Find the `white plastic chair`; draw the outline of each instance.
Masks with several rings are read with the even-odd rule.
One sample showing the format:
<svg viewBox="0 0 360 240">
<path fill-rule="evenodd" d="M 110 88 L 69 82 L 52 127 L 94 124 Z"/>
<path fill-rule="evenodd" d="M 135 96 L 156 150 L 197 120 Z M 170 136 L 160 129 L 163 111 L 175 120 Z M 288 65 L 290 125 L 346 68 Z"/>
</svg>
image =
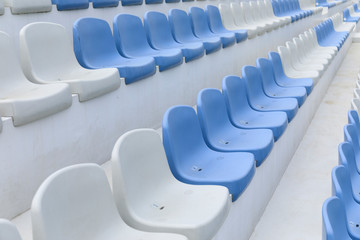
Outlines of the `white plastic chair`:
<svg viewBox="0 0 360 240">
<path fill-rule="evenodd" d="M 15 225 L 11 222 L 5 219 L 0 219 L 0 240 L 21 240 L 21 238 L 19 233 Z"/>
<path fill-rule="evenodd" d="M 80 164 L 64 168 L 54 173 L 44 181 L 36 193 L 32 203 L 31 211 L 31 215 L 33 227 L 33 240 L 117 240 L 121 239 L 132 240 L 144 239 L 159 240 L 184 240 L 188 238 L 180 235 L 165 233 L 152 233 L 136 230 L 126 225 L 118 213 L 106 175 L 103 169 L 95 164 Z"/>
<path fill-rule="evenodd" d="M 324 52 L 328 52 L 333 54 L 336 55 L 338 51 L 336 46 L 332 47 L 330 46 L 324 47 L 319 45 L 318 43 L 317 36 L 315 30 L 311 28 L 307 31 L 305 31 L 305 35 L 306 33 L 310 34 L 308 35 L 314 48 Z"/>
<path fill-rule="evenodd" d="M 251 5 L 247 2 L 240 2 L 240 6 L 242 9 L 244 14 L 244 18 L 246 23 L 251 26 L 254 26 L 261 29 L 263 31 L 269 32 L 273 29 L 271 29 L 271 25 L 264 23 L 258 23 L 254 18 L 254 14 L 255 9 L 253 9 Z"/>
<path fill-rule="evenodd" d="M 304 44 L 303 40 L 300 39 L 300 37 L 295 37 L 294 39 L 293 37 L 293 42 L 297 48 L 298 56 L 299 61 L 303 64 L 309 64 L 313 63 L 317 65 L 318 64 L 325 66 L 326 69 L 329 64 L 331 62 L 328 60 L 326 56 L 318 55 L 314 55 L 305 51 L 307 50 Z"/>
<path fill-rule="evenodd" d="M 69 83 L 72 93 L 79 95 L 79 101 L 86 101 L 118 89 L 121 81 L 118 70 L 109 68 L 92 70 L 81 67 L 74 56 L 72 41 L 65 28 L 59 24 L 38 22 L 29 24 L 22 28 L 20 32 L 20 54 L 23 70 L 28 79 L 36 83 L 47 83 L 62 82 Z"/>
<path fill-rule="evenodd" d="M 260 10 L 260 13 L 262 17 L 265 21 L 274 22 L 280 27 L 284 26 L 288 23 L 287 22 L 286 20 L 281 18 L 277 18 L 268 14 L 268 8 L 264 1 L 263 0 L 259 0 L 255 3 L 258 5 L 258 9 Z"/>
<path fill-rule="evenodd" d="M 229 211 L 231 200 L 227 188 L 221 186 L 191 185 L 180 182 L 173 176 L 170 170 L 160 136 L 155 130 L 149 129 L 138 129 L 129 132 L 120 137 L 115 146 L 113 151 L 111 160 L 112 164 L 112 172 L 113 190 L 115 198 L 119 211 L 125 222 L 131 226 L 145 231 L 158 232 L 175 232 L 184 235 L 193 240 L 208 240 L 212 238 L 223 223 Z"/>
<path fill-rule="evenodd" d="M 243 29 L 247 30 L 249 40 L 250 39 L 256 37 L 257 33 L 256 28 L 245 28 L 248 26 L 239 26 L 235 24 L 235 21 L 230 8 L 229 4 L 221 3 L 218 5 L 221 16 L 221 18 L 225 28 L 229 30 L 236 30 Z"/>
<path fill-rule="evenodd" d="M 305 55 L 308 57 L 317 57 L 325 59 L 330 63 L 335 55 L 333 52 L 326 52 L 315 49 L 312 45 L 311 41 L 307 36 L 305 33 L 304 34 L 300 34 L 299 37 L 303 44 L 304 50 Z"/>
<path fill-rule="evenodd" d="M 51 115 L 61 111 L 72 105 L 72 98 L 69 86 L 66 84 L 59 83 L 51 85 L 45 85 L 35 84 L 28 81 L 23 74 L 18 60 L 16 56 L 15 49 L 9 36 L 5 32 L 0 32 L 0 81 L 1 85 L 0 92 L 0 116 L 5 117 L 12 117 L 14 126 L 19 126 Z"/>
<path fill-rule="evenodd" d="M 320 77 L 319 73 L 314 71 L 301 71 L 294 69 L 291 63 L 291 58 L 289 49 L 284 46 L 279 46 L 278 49 L 279 54 L 281 59 L 284 71 L 287 77 L 294 78 L 309 78 L 313 79 L 314 85 L 319 81 Z"/>
<path fill-rule="evenodd" d="M 353 91 L 353 97 L 359 99 L 360 99 L 360 89 L 359 88 L 355 88 Z"/>
<path fill-rule="evenodd" d="M 291 63 L 294 69 L 301 71 L 311 71 L 318 72 L 320 77 L 325 70 L 325 69 L 324 65 L 314 64 L 308 63 L 304 64 L 299 61 L 299 55 L 298 50 L 293 42 L 287 41 L 285 44 L 290 53 L 291 59 Z"/>
<path fill-rule="evenodd" d="M 52 9 L 52 4 L 51 0 L 30 0 L 32 1 L 26 0 L 6 0 L 5 2 L 5 6 L 10 7 L 12 14 L 36 13 L 43 12 L 50 12 Z"/>
<path fill-rule="evenodd" d="M 269 29 L 269 31 L 271 31 L 278 28 L 280 26 L 278 22 L 267 19 L 263 12 L 264 9 L 260 8 L 257 2 L 258 1 L 250 1 L 249 4 L 250 10 L 251 8 L 252 18 L 253 18 L 255 23 L 259 25 L 264 25 L 268 27 Z"/>
</svg>

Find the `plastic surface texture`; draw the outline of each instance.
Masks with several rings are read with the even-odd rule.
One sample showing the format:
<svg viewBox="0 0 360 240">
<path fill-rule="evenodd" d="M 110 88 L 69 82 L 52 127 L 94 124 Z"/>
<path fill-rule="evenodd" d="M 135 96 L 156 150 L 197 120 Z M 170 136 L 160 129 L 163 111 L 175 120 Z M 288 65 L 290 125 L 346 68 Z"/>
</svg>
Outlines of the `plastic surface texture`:
<svg viewBox="0 0 360 240">
<path fill-rule="evenodd" d="M 73 45 L 70 37 L 64 27 L 60 25 L 52 23 L 43 23 L 32 23 L 23 27 L 20 33 L 20 56 L 22 68 L 24 73 L 29 80 L 36 83 L 54 83 L 63 82 L 69 84 L 72 92 L 79 95 L 79 101 L 86 101 L 98 97 L 115 90 L 120 87 L 121 80 L 117 69 L 103 69 L 91 70 L 81 67 L 76 58 L 73 49 Z"/>
<path fill-rule="evenodd" d="M 140 239 L 163 240 L 186 240 L 187 238 L 180 235 L 161 233 L 153 233 L 136 230 L 126 225 L 119 214 L 104 170 L 96 164 L 80 164 L 64 168 L 54 173 L 44 181 L 36 193 L 32 203 L 31 212 L 31 216 L 33 227 L 33 238 L 39 240 L 77 240 L 81 239 L 94 240 L 112 240 L 123 239 L 136 240 Z"/>
<path fill-rule="evenodd" d="M 207 240 L 212 238 L 216 233 L 225 220 L 230 209 L 231 201 L 228 190 L 224 187 L 220 186 L 203 186 L 191 185 L 182 183 L 175 179 L 170 170 L 166 157 L 160 136 L 155 130 L 149 129 L 136 129 L 121 136 L 115 145 L 112 155 L 111 161 L 112 165 L 112 178 L 114 195 L 120 214 L 129 225 L 142 230 L 154 232 L 172 232 L 184 235 L 191 239 Z"/>
<path fill-rule="evenodd" d="M 194 109 L 188 106 L 176 106 L 169 109 L 164 115 L 162 128 L 163 132 L 163 143 L 170 168 L 174 176 L 180 181 L 191 184 L 204 185 L 221 185 L 227 187 L 233 198 L 234 202 L 246 188 L 250 182 L 255 173 L 255 163 L 253 154 L 236 152 L 232 153 L 218 152 L 210 149 L 206 144 L 203 138 L 200 125 Z"/>
<path fill-rule="evenodd" d="M 19 233 L 15 225 L 11 222 L 5 219 L 0 219 L 0 240 L 21 240 L 21 238 Z"/>
<path fill-rule="evenodd" d="M 112 33 L 111 29 L 107 22 L 103 20 L 95 18 L 81 18 L 76 21 L 73 26 L 73 33 L 74 51 L 79 62 L 83 67 L 91 69 L 106 68 L 117 68 L 121 77 L 125 78 L 126 85 L 155 74 L 156 70 L 155 60 L 151 57 L 146 57 L 134 59 L 129 59 L 121 56 L 117 50 Z"/>
</svg>

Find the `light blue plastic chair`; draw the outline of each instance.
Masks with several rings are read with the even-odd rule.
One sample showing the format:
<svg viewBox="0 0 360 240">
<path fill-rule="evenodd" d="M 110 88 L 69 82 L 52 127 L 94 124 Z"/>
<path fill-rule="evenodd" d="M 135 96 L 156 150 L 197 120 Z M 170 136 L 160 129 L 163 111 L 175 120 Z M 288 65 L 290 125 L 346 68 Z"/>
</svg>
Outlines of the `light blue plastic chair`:
<svg viewBox="0 0 360 240">
<path fill-rule="evenodd" d="M 117 7 L 119 4 L 119 0 L 91 0 L 89 1 L 93 3 L 93 7 L 96 8 L 100 8 L 113 7 Z"/>
<path fill-rule="evenodd" d="M 300 79 L 290 78 L 286 76 L 284 72 L 283 67 L 280 56 L 277 52 L 269 52 L 268 54 L 269 60 L 271 60 L 273 66 L 275 78 L 276 83 L 280 86 L 287 87 L 299 87 L 301 86 L 306 88 L 307 94 L 308 95 L 310 94 L 314 86 L 313 81 L 311 78 L 304 78 Z"/>
<path fill-rule="evenodd" d="M 343 11 L 343 21 L 346 22 L 353 22 L 358 23 L 360 19 L 360 17 L 356 16 L 351 16 L 348 8 L 345 8 Z"/>
<path fill-rule="evenodd" d="M 123 6 L 130 6 L 137 5 L 141 5 L 143 4 L 143 0 L 121 0 L 122 7 Z"/>
<path fill-rule="evenodd" d="M 216 34 L 212 32 L 211 32 L 208 21 L 207 17 L 204 10 L 202 8 L 196 7 L 191 7 L 189 11 L 189 15 L 191 19 L 192 24 L 192 28 L 195 35 L 196 36 L 201 39 L 204 38 L 220 37 L 222 44 L 223 48 L 225 48 L 235 44 L 236 41 L 235 34 L 231 32 L 227 33 Z"/>
<path fill-rule="evenodd" d="M 250 153 L 238 152 L 220 152 L 210 149 L 206 144 L 203 138 L 198 118 L 193 108 L 189 106 L 175 106 L 167 110 L 164 116 L 162 128 L 163 136 L 163 143 L 170 168 L 174 176 L 179 180 L 185 183 L 201 185 L 221 185 L 227 187 L 232 195 L 232 200 L 235 201 L 247 187 L 255 173 L 255 162 L 254 155 Z"/>
<path fill-rule="evenodd" d="M 331 8 L 336 6 L 336 3 L 329 3 L 325 0 L 316 0 L 316 4 L 317 8 L 319 6 L 324 7 Z"/>
<path fill-rule="evenodd" d="M 247 92 L 246 87 L 244 80 L 237 76 L 227 76 L 223 79 L 222 86 L 222 93 L 224 97 L 228 115 L 230 120 L 233 125 L 239 128 L 250 129 L 268 129 L 272 130 L 274 136 L 274 140 L 277 141 L 284 132 L 288 125 L 287 114 L 284 112 L 279 111 L 277 112 L 262 112 L 254 110 L 250 105 Z"/>
<path fill-rule="evenodd" d="M 89 0 L 52 0 L 52 4 L 56 5 L 58 11 L 71 10 L 83 9 L 87 9 L 89 6 Z"/>
<path fill-rule="evenodd" d="M 213 33 L 218 34 L 234 33 L 236 38 L 236 42 L 238 43 L 246 40 L 247 38 L 247 32 L 248 31 L 239 29 L 240 30 L 227 30 L 223 25 L 220 13 L 218 8 L 212 5 L 207 5 L 205 9 L 205 12 L 207 16 L 210 28 L 210 29 Z"/>
<path fill-rule="evenodd" d="M 348 157 L 350 157 L 353 170 L 357 170 L 357 174 L 359 174 L 360 176 L 360 147 L 359 136 L 356 127 L 352 124 L 346 124 L 344 128 L 344 140 L 352 145 L 351 152 L 352 155 L 348 155 Z M 360 202 L 360 196 L 359 198 L 359 204 Z M 360 189 L 360 184 L 359 186 L 359 191 Z"/>
<path fill-rule="evenodd" d="M 357 136 L 360 136 L 360 123 L 359 116 L 356 110 L 349 110 L 348 113 L 348 123 L 353 125 L 356 128 L 357 132 Z"/>
<path fill-rule="evenodd" d="M 154 57 L 156 65 L 158 65 L 160 71 L 166 70 L 182 64 L 183 60 L 183 56 L 180 49 L 173 49 L 155 50 L 149 45 L 143 24 L 140 18 L 134 15 L 126 14 L 120 14 L 115 16 L 113 24 L 114 37 L 117 49 L 122 55 L 128 58 L 137 58 L 141 57 L 148 56 Z"/>
<path fill-rule="evenodd" d="M 152 75 L 156 73 L 156 67 L 154 59 L 151 57 L 147 57 L 134 59 L 130 59 L 122 57 L 117 50 L 110 27 L 106 21 L 94 18 L 81 18 L 74 23 L 73 28 L 73 38 L 75 54 L 79 62 L 83 67 L 91 69 L 106 68 L 116 68 L 119 70 L 120 76 L 125 78 L 125 82 L 128 84 Z"/>
<path fill-rule="evenodd" d="M 144 24 L 145 30 L 147 34 L 148 40 L 151 47 L 158 50 L 165 49 L 181 49 L 181 50 L 186 62 L 200 58 L 204 55 L 204 48 L 202 43 L 200 42 L 185 43 L 181 44 L 175 41 L 172 34 L 170 25 L 165 14 L 158 12 L 150 11 L 145 13 L 144 20 Z"/>
<path fill-rule="evenodd" d="M 322 240 L 350 240 L 352 239 L 349 235 L 347 228 L 347 218 L 344 206 L 340 199 L 336 197 L 329 197 L 324 203 L 322 209 L 322 215 L 323 225 Z"/>
<path fill-rule="evenodd" d="M 197 113 L 204 138 L 207 146 L 216 151 L 227 152 L 249 152 L 254 154 L 257 166 L 260 166 L 261 164 L 266 158 L 270 152 L 273 146 L 273 135 L 271 129 L 243 129 L 235 127 L 230 121 L 228 116 L 224 98 L 220 91 L 216 89 L 204 89 L 198 94 L 197 103 Z"/>
<path fill-rule="evenodd" d="M 333 195 L 338 197 L 344 205 L 346 213 L 347 219 L 347 227 L 349 235 L 353 239 L 360 239 L 360 205 L 354 200 L 352 190 L 352 185 L 349 174 L 348 170 L 343 166 L 337 166 L 333 168 L 332 173 Z"/>
<path fill-rule="evenodd" d="M 192 26 L 191 19 L 185 11 L 178 9 L 171 9 L 168 16 L 173 36 L 176 41 L 183 44 L 187 43 L 202 42 L 207 54 L 209 54 L 221 49 L 222 45 L 220 37 L 214 36 L 205 38 L 205 37 L 201 38 L 201 39 L 195 36 L 192 30 Z"/>
<path fill-rule="evenodd" d="M 257 60 L 257 68 L 260 70 L 262 79 L 263 79 L 263 85 L 265 94 L 270 97 L 281 98 L 287 98 L 292 97 L 297 99 L 299 107 L 305 102 L 307 95 L 306 89 L 303 87 L 282 87 L 277 84 L 275 78 L 273 66 L 272 62 L 269 60 L 264 58 L 260 58 L 258 59 Z"/>
<path fill-rule="evenodd" d="M 251 66 L 244 66 L 242 69 L 242 74 L 243 78 L 246 83 L 246 87 L 248 94 L 249 101 L 252 108 L 259 111 L 283 111 L 287 114 L 289 122 L 294 118 L 298 110 L 298 101 L 294 98 L 270 98 L 264 93 L 261 74 L 259 70 L 255 67 Z"/>
</svg>

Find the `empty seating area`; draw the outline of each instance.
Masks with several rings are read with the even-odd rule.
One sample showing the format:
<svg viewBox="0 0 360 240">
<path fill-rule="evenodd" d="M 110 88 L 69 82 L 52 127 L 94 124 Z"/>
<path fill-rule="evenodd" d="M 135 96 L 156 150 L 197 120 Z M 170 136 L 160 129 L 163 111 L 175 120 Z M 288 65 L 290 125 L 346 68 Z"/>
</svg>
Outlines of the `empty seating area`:
<svg viewBox="0 0 360 240">
<path fill-rule="evenodd" d="M 304 135 L 338 68 L 351 45 L 352 37 L 358 29 L 357 21 L 346 21 L 350 18 L 357 20 L 358 4 L 350 1 L 323 2 L 307 0 L 258 0 L 254 1 L 180 0 L 51 0 L 26 1 L 22 0 L 0 0 L 0 48 L 4 54 L 0 57 L 3 87 L 0 92 L 0 156 L 0 240 L 103 239 L 245 240 L 251 237 Z M 341 218 L 357 221 L 352 208 L 333 197 L 324 206 L 327 220 L 326 229 L 333 227 L 343 235 L 346 223 L 338 229 Z M 353 113 L 353 126 L 345 131 L 346 140 L 359 144 L 354 136 L 360 124 Z M 358 189 L 343 181 L 344 170 L 340 168 L 335 174 L 340 183 L 355 193 Z M 356 165 L 343 157 L 346 167 Z M 25 219 L 19 226 L 17 219 L 19 215 Z M 357 238 L 356 230 L 346 232 Z M 351 178 L 356 179 L 356 172 L 351 171 Z M 344 194 L 339 187 L 339 199 Z"/>
</svg>

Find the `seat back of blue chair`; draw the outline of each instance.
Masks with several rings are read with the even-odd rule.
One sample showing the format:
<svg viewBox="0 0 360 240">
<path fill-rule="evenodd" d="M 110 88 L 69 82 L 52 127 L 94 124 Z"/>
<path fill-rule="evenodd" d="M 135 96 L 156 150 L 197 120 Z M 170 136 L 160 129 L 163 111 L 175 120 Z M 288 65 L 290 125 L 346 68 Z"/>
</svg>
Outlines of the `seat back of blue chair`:
<svg viewBox="0 0 360 240">
<path fill-rule="evenodd" d="M 209 24 L 204 10 L 202 8 L 196 7 L 191 7 L 189 11 L 189 15 L 192 21 L 192 28 L 195 35 L 200 38 L 208 36 L 211 32 L 209 28 Z"/>
<path fill-rule="evenodd" d="M 211 5 L 207 5 L 205 9 L 205 11 L 208 21 L 210 28 L 213 32 L 225 30 L 225 29 L 222 22 L 220 13 L 219 9 L 215 6 Z"/>
<path fill-rule="evenodd" d="M 280 55 L 276 52 L 270 52 L 269 51 L 268 56 L 271 61 L 273 65 L 275 77 L 276 79 L 280 78 L 279 79 L 286 77 L 285 73 L 284 72 L 282 63 Z"/>
<path fill-rule="evenodd" d="M 260 71 L 255 67 L 253 66 L 244 66 L 242 69 L 242 76 L 246 84 L 249 98 L 251 99 L 264 95 L 264 93 L 262 79 Z"/>
<path fill-rule="evenodd" d="M 199 39 L 195 37 L 195 36 L 192 30 L 191 20 L 187 13 L 185 11 L 178 9 L 171 9 L 169 12 L 169 21 L 173 35 L 176 41 L 182 43 L 194 41 L 198 41 Z"/>
<path fill-rule="evenodd" d="M 345 207 L 347 204 L 348 206 L 352 205 L 354 201 L 352 193 L 352 189 L 351 182 L 348 170 L 343 166 L 337 166 L 333 168 L 332 173 L 332 190 L 334 197 L 335 195 L 344 203 Z"/>
<path fill-rule="evenodd" d="M 272 84 L 272 83 L 276 82 L 275 80 L 275 76 L 272 62 L 268 59 L 262 58 L 258 58 L 257 61 L 257 67 L 259 70 L 261 74 L 263 82 L 264 88 L 265 89 L 267 89 L 266 85 L 267 86 L 271 86 Z"/>
</svg>

